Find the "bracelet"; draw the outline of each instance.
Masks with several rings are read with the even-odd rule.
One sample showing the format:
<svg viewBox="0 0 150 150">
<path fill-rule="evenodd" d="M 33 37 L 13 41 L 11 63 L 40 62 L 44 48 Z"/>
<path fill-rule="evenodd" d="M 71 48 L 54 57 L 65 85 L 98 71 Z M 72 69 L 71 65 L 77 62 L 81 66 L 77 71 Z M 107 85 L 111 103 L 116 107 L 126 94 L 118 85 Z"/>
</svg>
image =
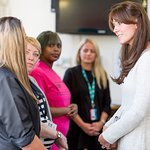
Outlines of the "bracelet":
<svg viewBox="0 0 150 150">
<path fill-rule="evenodd" d="M 57 138 L 55 140 L 59 139 L 60 137 L 61 139 L 61 132 L 57 131 Z"/>
<path fill-rule="evenodd" d="M 100 120 L 100 121 L 103 125 L 107 122 L 105 120 Z"/>
</svg>

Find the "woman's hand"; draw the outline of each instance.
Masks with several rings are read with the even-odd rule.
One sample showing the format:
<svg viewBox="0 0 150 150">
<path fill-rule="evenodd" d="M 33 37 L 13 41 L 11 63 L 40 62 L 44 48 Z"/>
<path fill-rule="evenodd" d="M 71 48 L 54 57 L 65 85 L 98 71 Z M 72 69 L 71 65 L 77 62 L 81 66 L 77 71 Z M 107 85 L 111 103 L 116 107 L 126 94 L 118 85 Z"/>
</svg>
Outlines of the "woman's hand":
<svg viewBox="0 0 150 150">
<path fill-rule="evenodd" d="M 78 112 L 78 108 L 77 104 L 71 104 L 67 107 L 70 108 L 68 114 L 67 112 L 67 116 L 70 118 L 74 118 L 77 114 Z"/>
<path fill-rule="evenodd" d="M 112 149 L 117 148 L 117 142 L 113 143 L 115 144 L 111 144 L 110 148 Z"/>
<path fill-rule="evenodd" d="M 93 122 L 92 125 L 94 132 L 95 137 L 96 136 L 99 135 L 99 134 L 103 127 L 103 123 L 99 122 Z"/>
<path fill-rule="evenodd" d="M 111 144 L 104 139 L 102 134 L 100 135 L 99 136 L 98 140 L 102 146 L 102 148 L 111 149 Z"/>
<path fill-rule="evenodd" d="M 82 127 L 81 127 L 84 132 L 90 136 L 95 136 L 95 132 L 93 127 L 92 124 L 88 123 L 85 123 L 85 121 Z"/>
<path fill-rule="evenodd" d="M 117 142 L 116 142 L 112 144 L 110 144 L 108 148 L 104 146 L 101 147 L 105 147 L 107 149 L 113 149 L 117 147 Z M 98 140 L 100 143 L 100 145 L 103 140 L 104 139 L 102 135 L 100 135 L 98 139 Z M 105 126 L 103 126 L 103 132 L 108 128 Z M 107 141 L 107 143 L 108 143 L 108 142 Z"/>
<path fill-rule="evenodd" d="M 68 146 L 66 137 L 61 133 L 61 137 L 55 140 L 56 145 L 59 147 L 59 150 L 68 150 Z"/>
</svg>

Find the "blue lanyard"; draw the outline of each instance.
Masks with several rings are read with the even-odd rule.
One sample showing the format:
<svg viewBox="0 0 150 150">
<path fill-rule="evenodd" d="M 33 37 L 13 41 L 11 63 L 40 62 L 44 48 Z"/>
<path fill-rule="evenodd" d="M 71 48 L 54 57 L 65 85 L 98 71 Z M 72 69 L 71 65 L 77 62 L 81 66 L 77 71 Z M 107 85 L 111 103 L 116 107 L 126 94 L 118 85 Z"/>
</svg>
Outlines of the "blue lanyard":
<svg viewBox="0 0 150 150">
<path fill-rule="evenodd" d="M 84 69 L 82 67 L 82 74 L 86 82 L 87 82 L 89 94 L 90 95 L 91 105 L 93 109 L 95 106 L 94 100 L 95 96 L 95 77 L 93 77 L 92 84 L 91 86 L 90 83 L 88 79 L 87 75 Z"/>
</svg>

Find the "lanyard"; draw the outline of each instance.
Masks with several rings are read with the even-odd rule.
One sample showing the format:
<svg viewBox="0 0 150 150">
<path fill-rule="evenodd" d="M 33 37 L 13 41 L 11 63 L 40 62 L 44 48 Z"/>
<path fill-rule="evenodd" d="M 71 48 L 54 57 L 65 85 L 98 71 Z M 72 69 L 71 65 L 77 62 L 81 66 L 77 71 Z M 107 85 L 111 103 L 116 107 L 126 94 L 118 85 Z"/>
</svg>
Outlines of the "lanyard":
<svg viewBox="0 0 150 150">
<path fill-rule="evenodd" d="M 84 69 L 82 67 L 82 74 L 86 82 L 87 82 L 89 94 L 90 95 L 91 105 L 93 109 L 95 106 L 94 100 L 95 96 L 95 77 L 93 77 L 92 84 L 91 86 L 90 83 L 88 79 L 87 75 Z"/>
</svg>

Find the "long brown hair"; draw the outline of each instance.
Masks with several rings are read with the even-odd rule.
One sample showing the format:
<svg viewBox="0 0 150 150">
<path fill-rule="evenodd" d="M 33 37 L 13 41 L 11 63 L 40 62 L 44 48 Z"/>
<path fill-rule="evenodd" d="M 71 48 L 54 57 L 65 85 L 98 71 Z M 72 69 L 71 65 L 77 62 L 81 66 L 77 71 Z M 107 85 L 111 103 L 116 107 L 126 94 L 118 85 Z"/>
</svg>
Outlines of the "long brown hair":
<svg viewBox="0 0 150 150">
<path fill-rule="evenodd" d="M 133 38 L 133 44 L 131 45 L 127 44 L 123 44 L 121 48 L 121 72 L 119 77 L 115 79 L 116 78 L 112 79 L 117 83 L 119 84 L 123 83 L 124 79 L 128 74 L 131 69 L 132 69 L 144 50 L 146 49 L 147 45 L 150 40 L 150 24 L 149 19 L 144 8 L 143 7 L 140 3 L 128 1 L 123 2 L 119 3 L 118 3 L 113 6 L 112 7 L 109 14 L 109 26 L 112 31 L 113 31 L 113 20 L 114 20 L 121 23 L 130 24 L 137 24 L 137 29 Z"/>
<path fill-rule="evenodd" d="M 18 79 L 30 95 L 31 96 L 35 99 L 35 98 L 33 94 L 29 83 L 29 79 L 28 77 L 26 64 L 25 57 L 25 34 L 24 29 L 22 25 L 20 20 L 14 17 L 3 17 L 1 18 L 0 19 L 0 67 L 4 66 L 11 70 L 14 74 L 15 73 Z"/>
</svg>

